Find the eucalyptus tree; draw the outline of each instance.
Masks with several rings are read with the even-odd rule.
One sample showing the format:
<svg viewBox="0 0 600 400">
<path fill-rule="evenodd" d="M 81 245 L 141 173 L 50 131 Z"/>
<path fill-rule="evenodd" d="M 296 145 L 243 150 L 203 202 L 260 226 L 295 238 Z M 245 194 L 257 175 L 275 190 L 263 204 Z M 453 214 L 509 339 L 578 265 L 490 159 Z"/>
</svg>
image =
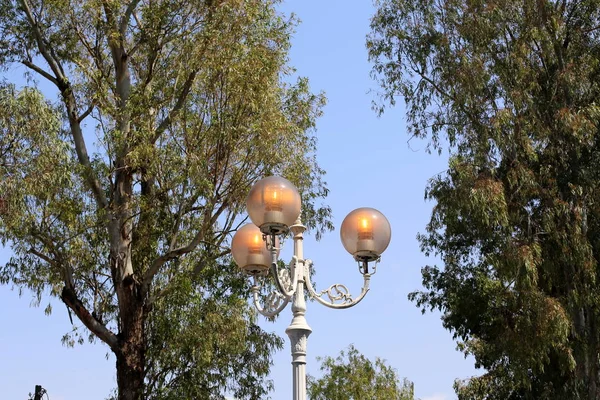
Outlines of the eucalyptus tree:
<svg viewBox="0 0 600 400">
<path fill-rule="evenodd" d="M 245 289 L 228 266 L 228 237 L 236 228 L 247 191 L 254 180 L 266 174 L 281 173 L 296 183 L 305 197 L 304 217 L 316 231 L 328 228 L 329 209 L 319 202 L 328 193 L 314 155 L 316 140 L 311 131 L 325 99 L 310 92 L 306 79 L 291 80 L 292 69 L 286 62 L 294 21 L 279 14 L 273 1 L 249 0 L 133 0 L 126 2 L 107 0 L 7 0 L 0 3 L 0 69 L 14 73 L 18 64 L 27 71 L 29 87 L 20 87 L 4 82 L 0 86 L 0 240 L 13 251 L 11 260 L 0 268 L 0 279 L 21 289 L 31 289 L 39 301 L 45 293 L 59 297 L 84 327 L 65 337 L 67 344 L 88 336 L 104 343 L 115 354 L 118 399 L 165 398 L 219 398 L 227 388 L 243 397 L 261 398 L 268 387 L 264 380 L 271 364 L 270 351 L 282 342 L 257 328 L 247 307 L 239 299 Z"/>
<path fill-rule="evenodd" d="M 311 400 L 414 400 L 413 384 L 406 379 L 400 381 L 397 372 L 382 359 L 377 357 L 373 363 L 361 353 L 351 344 L 346 351 L 342 350 L 336 358 L 327 357 L 317 359 L 322 362 L 320 369 L 324 374 L 320 379 L 309 375 L 307 379 L 307 386 L 308 394 Z"/>
<path fill-rule="evenodd" d="M 419 238 L 424 253 L 438 256 L 444 266 L 429 265 L 422 269 L 424 290 L 409 295 L 422 309 L 440 309 L 444 327 L 452 331 L 464 353 L 473 355 L 477 366 L 487 370 L 482 376 L 455 383 L 460 399 L 600 399 L 600 300 L 599 262 L 600 258 L 600 107 L 600 2 L 593 0 L 527 1 L 495 0 L 380 0 L 367 43 L 375 77 L 382 86 L 380 112 L 401 97 L 407 104 L 408 128 L 412 136 L 429 139 L 431 151 L 448 148 L 450 155 L 448 170 L 430 179 L 425 197 L 436 202 L 427 229 Z"/>
</svg>

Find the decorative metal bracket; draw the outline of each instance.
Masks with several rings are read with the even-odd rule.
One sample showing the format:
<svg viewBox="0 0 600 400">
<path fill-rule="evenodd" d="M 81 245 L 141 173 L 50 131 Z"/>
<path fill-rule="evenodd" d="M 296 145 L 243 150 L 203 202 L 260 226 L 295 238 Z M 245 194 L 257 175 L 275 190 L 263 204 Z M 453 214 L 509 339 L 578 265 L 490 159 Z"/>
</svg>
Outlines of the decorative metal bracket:
<svg viewBox="0 0 600 400">
<path fill-rule="evenodd" d="M 353 299 L 347 286 L 340 284 L 335 284 L 324 290 L 318 293 L 315 291 L 309 278 L 308 269 L 305 274 L 306 276 L 306 286 L 311 298 L 312 298 L 321 304 L 333 309 L 342 309 L 349 308 L 359 303 L 365 296 L 369 290 L 370 277 L 370 273 L 363 273 L 364 282 L 359 296 Z M 306 260 L 309 269 L 312 267 L 312 261 Z M 328 301 L 322 297 L 326 294 Z"/>
<path fill-rule="evenodd" d="M 266 296 L 264 303 L 264 305 L 261 305 L 259 294 L 261 285 L 257 278 L 255 278 L 254 283 L 251 290 L 253 297 L 254 305 L 259 313 L 265 317 L 272 318 L 278 315 L 287 305 L 290 301 L 290 298 L 287 298 L 283 295 L 277 291 L 273 291 Z"/>
<path fill-rule="evenodd" d="M 277 288 L 280 294 L 284 296 L 287 300 L 291 299 L 295 293 L 298 281 L 298 276 L 297 269 L 300 263 L 297 257 L 294 255 L 287 268 L 279 269 L 277 263 L 277 253 L 275 249 L 271 249 L 271 253 L 272 257 L 271 272 Z"/>
<path fill-rule="evenodd" d="M 378 264 L 380 260 L 380 256 L 371 266 L 372 270 L 370 272 L 369 269 L 369 265 L 368 261 L 358 261 L 358 266 L 359 272 L 363 275 L 367 275 L 371 276 L 375 274 L 376 273 Z"/>
<path fill-rule="evenodd" d="M 255 276 L 254 284 L 251 289 L 253 296 L 254 304 L 259 313 L 269 318 L 273 318 L 281 312 L 292 299 L 296 291 L 299 277 L 298 269 L 304 266 L 295 255 L 290 262 L 287 268 L 278 269 L 277 265 L 277 249 L 271 248 L 272 260 L 271 270 L 273 278 L 276 284 L 277 289 L 268 294 L 264 300 L 264 305 L 261 306 L 259 293 L 262 286 Z"/>
</svg>

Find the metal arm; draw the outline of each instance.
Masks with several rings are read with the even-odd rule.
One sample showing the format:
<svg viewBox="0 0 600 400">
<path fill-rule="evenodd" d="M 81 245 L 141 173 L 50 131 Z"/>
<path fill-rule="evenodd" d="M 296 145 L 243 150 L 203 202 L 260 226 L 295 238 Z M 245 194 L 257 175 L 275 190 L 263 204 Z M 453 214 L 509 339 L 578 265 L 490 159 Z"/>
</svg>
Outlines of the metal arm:
<svg viewBox="0 0 600 400">
<path fill-rule="evenodd" d="M 312 266 L 312 261 L 306 260 L 307 265 L 306 278 L 305 280 L 307 289 L 309 292 L 311 297 L 321 304 L 333 309 L 342 309 L 349 308 L 359 303 L 365 296 L 369 290 L 370 274 L 366 273 L 363 274 L 364 280 L 363 286 L 360 294 L 357 298 L 353 299 L 347 287 L 342 284 L 335 284 L 324 290 L 318 293 L 315 291 L 311 283 L 309 270 Z M 321 297 L 326 294 L 329 300 L 326 300 Z"/>
<path fill-rule="evenodd" d="M 254 283 L 251 289 L 253 296 L 254 305 L 258 312 L 265 317 L 272 318 L 278 315 L 287 305 L 290 301 L 290 298 L 286 298 L 285 296 L 278 292 L 274 291 L 269 294 L 266 299 L 265 306 L 261 306 L 259 296 L 260 284 L 255 276 Z"/>
<path fill-rule="evenodd" d="M 295 293 L 298 281 L 298 274 L 295 272 L 298 265 L 298 258 L 294 255 L 289 264 L 288 269 L 278 269 L 277 260 L 277 248 L 270 248 L 271 256 L 271 272 L 276 284 L 279 293 L 285 297 L 289 301 Z M 290 283 L 290 275 L 293 277 Z M 285 288 L 286 284 L 290 289 Z"/>
<path fill-rule="evenodd" d="M 254 278 L 254 284 L 251 290 L 253 295 L 253 301 L 256 308 L 260 314 L 269 318 L 273 318 L 281 312 L 291 300 L 296 292 L 299 276 L 297 269 L 298 267 L 298 259 L 295 255 L 290 262 L 288 269 L 278 269 L 277 262 L 277 249 L 272 247 L 270 249 L 272 258 L 271 271 L 273 278 L 276 284 L 277 290 L 270 293 L 266 298 L 264 308 L 260 303 L 259 293 L 261 286 L 257 278 Z M 289 278 L 291 273 L 292 279 Z"/>
</svg>

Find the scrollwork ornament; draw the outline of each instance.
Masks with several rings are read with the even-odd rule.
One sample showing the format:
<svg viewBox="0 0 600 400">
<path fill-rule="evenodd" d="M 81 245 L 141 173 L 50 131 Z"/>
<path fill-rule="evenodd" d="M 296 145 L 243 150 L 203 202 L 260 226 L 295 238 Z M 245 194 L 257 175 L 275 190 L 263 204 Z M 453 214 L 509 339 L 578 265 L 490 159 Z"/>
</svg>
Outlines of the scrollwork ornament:
<svg viewBox="0 0 600 400">
<path fill-rule="evenodd" d="M 285 297 L 280 294 L 281 293 L 275 292 L 270 292 L 266 297 L 264 301 L 264 311 L 271 313 L 274 312 L 280 308 L 285 301 Z"/>
<path fill-rule="evenodd" d="M 318 296 L 321 297 L 326 294 L 332 304 L 343 304 L 352 302 L 352 297 L 348 289 L 345 285 L 341 284 L 335 284 L 326 289 L 320 292 Z"/>
<path fill-rule="evenodd" d="M 291 279 L 289 270 L 285 268 L 278 270 L 278 272 L 279 280 L 284 288 L 287 290 L 291 290 L 292 288 L 292 279 Z"/>
</svg>

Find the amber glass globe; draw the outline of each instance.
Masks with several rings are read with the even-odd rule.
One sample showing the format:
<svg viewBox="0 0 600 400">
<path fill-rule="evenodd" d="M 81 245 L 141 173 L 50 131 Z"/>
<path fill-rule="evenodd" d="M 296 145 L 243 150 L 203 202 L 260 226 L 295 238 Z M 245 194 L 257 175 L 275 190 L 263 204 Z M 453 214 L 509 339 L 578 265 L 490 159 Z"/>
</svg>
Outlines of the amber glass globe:
<svg viewBox="0 0 600 400">
<path fill-rule="evenodd" d="M 301 200 L 297 189 L 291 182 L 281 177 L 275 176 L 271 176 L 260 180 L 251 188 L 247 200 L 247 210 L 251 220 L 264 234 L 284 234 L 288 232 L 289 228 L 296 220 L 300 214 Z"/>
<path fill-rule="evenodd" d="M 343 221 L 340 231 L 341 240 L 345 249 L 358 261 L 370 261 L 377 260 L 389 245 L 391 238 L 391 227 L 386 217 L 380 212 L 374 208 L 362 207 L 354 210 L 347 215 Z"/>
<path fill-rule="evenodd" d="M 263 234 L 256 225 L 248 223 L 241 227 L 235 234 L 232 240 L 231 251 L 235 262 L 243 271 L 250 275 L 255 275 L 264 273 L 270 268 L 271 262 L 271 253 L 267 248 L 265 241 L 263 239 Z M 275 247 L 278 248 L 278 239 L 276 239 Z M 272 240 L 268 236 L 266 240 Z"/>
</svg>

